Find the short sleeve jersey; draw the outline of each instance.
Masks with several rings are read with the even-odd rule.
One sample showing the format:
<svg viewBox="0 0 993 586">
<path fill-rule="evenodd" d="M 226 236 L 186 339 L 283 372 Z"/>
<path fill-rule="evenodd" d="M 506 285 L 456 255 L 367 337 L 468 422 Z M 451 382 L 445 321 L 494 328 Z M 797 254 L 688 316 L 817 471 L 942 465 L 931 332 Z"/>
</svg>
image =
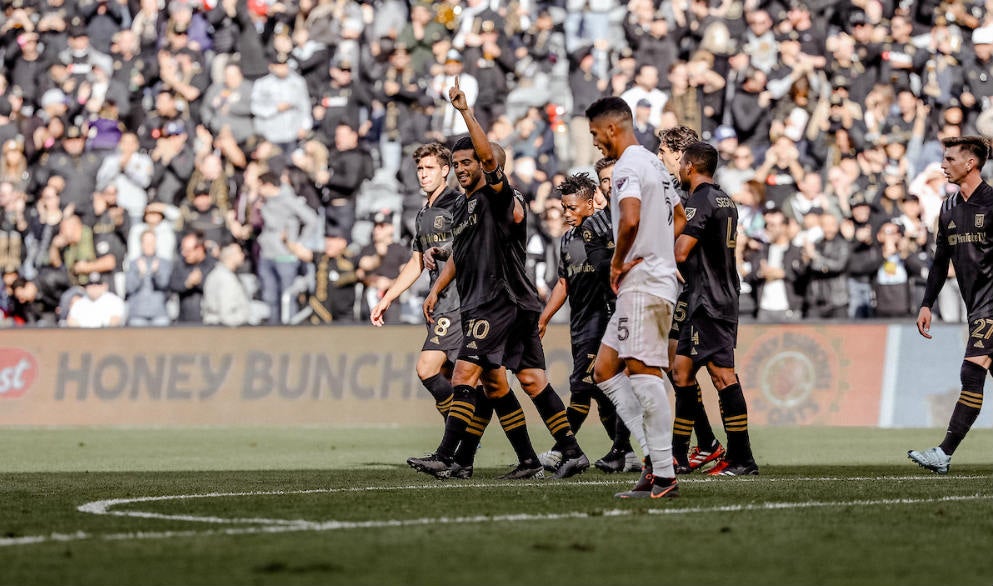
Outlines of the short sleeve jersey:
<svg viewBox="0 0 993 586">
<path fill-rule="evenodd" d="M 632 268 L 620 283 L 621 292 L 634 291 L 648 293 L 675 303 L 678 292 L 674 251 L 674 209 L 679 200 L 679 195 L 673 188 L 663 164 L 658 157 L 639 144 L 627 147 L 615 165 L 612 179 L 611 202 L 612 228 L 616 243 L 620 216 L 620 202 L 628 198 L 638 198 L 641 202 L 639 229 L 625 262 L 640 258 L 644 260 Z"/>
<path fill-rule="evenodd" d="M 613 301 L 613 294 L 604 278 L 602 273 L 594 263 L 595 259 L 606 257 L 609 264 L 609 254 L 597 254 L 597 250 L 607 252 L 613 250 L 613 240 L 608 216 L 598 213 L 584 219 L 580 225 L 566 232 L 560 239 L 560 262 L 558 276 L 566 280 L 568 286 L 570 309 L 570 323 L 573 330 L 580 329 L 590 322 L 604 319 L 612 313 Z"/>
<path fill-rule="evenodd" d="M 467 197 L 461 198 L 453 213 L 453 257 L 456 264 L 456 282 L 463 312 L 503 296 L 522 309 L 541 311 L 542 305 L 535 286 L 526 270 L 526 222 L 514 223 L 515 191 L 505 179 L 499 192 L 488 184 Z"/>
<path fill-rule="evenodd" d="M 462 193 L 452 188 L 446 188 L 444 192 L 438 196 L 430 206 L 426 204 L 419 210 L 415 220 L 416 233 L 411 245 L 412 250 L 421 254 L 433 247 L 444 247 L 453 241 L 453 212 L 455 208 L 464 197 Z M 458 309 L 459 305 L 459 298 L 456 285 L 452 283 L 440 293 L 435 311 L 440 314 L 449 313 Z M 433 287 L 445 263 L 438 258 L 435 269 L 429 269 L 430 283 Z"/>
<path fill-rule="evenodd" d="M 740 286 L 735 259 L 738 214 L 735 202 L 715 184 L 701 184 L 691 193 L 685 209 L 687 222 L 682 234 L 695 238 L 697 242 L 681 269 L 687 281 L 688 315 L 703 310 L 709 317 L 736 322 L 738 318 L 738 298 Z"/>
<path fill-rule="evenodd" d="M 967 309 L 969 320 L 993 317 L 993 187 L 983 182 L 966 201 L 959 193 L 947 199 L 942 205 L 939 218 L 933 271 L 941 271 L 940 267 L 946 267 L 935 288 L 929 279 L 923 305 L 931 307 L 936 300 L 940 285 L 944 283 L 943 273 L 947 275 L 947 264 L 950 260 L 954 267 L 958 284 Z"/>
</svg>

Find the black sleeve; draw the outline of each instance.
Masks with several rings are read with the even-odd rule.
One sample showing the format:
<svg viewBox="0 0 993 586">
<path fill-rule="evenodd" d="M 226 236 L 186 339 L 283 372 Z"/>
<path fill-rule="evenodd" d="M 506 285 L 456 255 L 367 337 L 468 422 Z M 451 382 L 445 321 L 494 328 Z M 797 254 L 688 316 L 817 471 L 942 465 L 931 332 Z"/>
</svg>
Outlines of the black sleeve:
<svg viewBox="0 0 993 586">
<path fill-rule="evenodd" d="M 950 261 L 950 250 L 947 244 L 948 241 L 945 226 L 946 222 L 941 217 L 939 224 L 933 263 L 927 279 L 924 296 L 920 306 L 931 308 L 934 304 L 940 291 L 944 285 L 947 278 Z"/>
</svg>

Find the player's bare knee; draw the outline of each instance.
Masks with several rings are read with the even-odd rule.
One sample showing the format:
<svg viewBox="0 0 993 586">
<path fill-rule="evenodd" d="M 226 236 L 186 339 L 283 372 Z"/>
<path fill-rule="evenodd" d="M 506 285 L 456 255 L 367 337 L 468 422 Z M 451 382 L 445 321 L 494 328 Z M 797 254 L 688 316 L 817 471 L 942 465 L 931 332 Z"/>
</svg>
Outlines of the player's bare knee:
<svg viewBox="0 0 993 586">
<path fill-rule="evenodd" d="M 713 384 L 716 390 L 720 390 L 724 389 L 738 382 L 737 376 L 733 368 L 716 366 L 712 363 L 707 366 Z"/>
<path fill-rule="evenodd" d="M 531 397 L 537 396 L 548 386 L 548 382 L 544 372 L 536 369 L 526 369 L 515 374 L 521 386 L 523 391 Z"/>
</svg>

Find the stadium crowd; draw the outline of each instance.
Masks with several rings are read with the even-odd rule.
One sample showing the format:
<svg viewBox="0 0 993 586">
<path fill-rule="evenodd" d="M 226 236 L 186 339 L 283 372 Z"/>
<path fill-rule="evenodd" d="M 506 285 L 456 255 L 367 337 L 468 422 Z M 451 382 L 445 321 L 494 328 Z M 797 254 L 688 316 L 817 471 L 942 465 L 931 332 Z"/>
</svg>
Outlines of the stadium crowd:
<svg viewBox="0 0 993 586">
<path fill-rule="evenodd" d="M 413 220 L 424 201 L 410 154 L 424 142 L 457 140 L 467 129 L 445 96 L 455 77 L 491 139 L 507 148 L 507 173 L 531 206 L 530 266 L 544 296 L 556 282 L 557 240 L 565 228 L 553 186 L 571 171 L 592 170 L 597 158 L 583 112 L 599 96 L 620 95 L 634 111 L 639 140 L 654 152 L 658 130 L 686 124 L 717 147 L 723 161 L 715 179 L 739 205 L 738 255 L 742 286 L 741 317 L 772 321 L 818 318 L 909 317 L 916 314 L 929 268 L 937 211 L 952 189 L 941 170 L 941 138 L 968 134 L 993 135 L 993 2 L 978 0 L 629 0 L 451 0 L 440 2 L 381 0 L 4 0 L 0 40 L 0 262 L 0 314 L 5 325 L 102 327 L 111 325 L 345 323 L 364 319 L 408 259 Z M 965 320 L 956 284 L 949 279 L 938 305 L 941 320 Z M 426 279 L 386 321 L 418 321 Z"/>
</svg>

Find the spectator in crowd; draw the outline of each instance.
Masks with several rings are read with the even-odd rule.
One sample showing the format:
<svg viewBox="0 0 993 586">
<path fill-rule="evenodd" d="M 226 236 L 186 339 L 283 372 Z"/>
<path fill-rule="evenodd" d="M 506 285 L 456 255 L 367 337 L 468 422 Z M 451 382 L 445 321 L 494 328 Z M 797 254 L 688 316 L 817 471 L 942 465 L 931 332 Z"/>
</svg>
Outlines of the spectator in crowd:
<svg viewBox="0 0 993 586">
<path fill-rule="evenodd" d="M 809 317 L 818 318 L 841 318 L 847 316 L 849 301 L 849 293 L 845 271 L 850 255 L 850 243 L 840 235 L 838 218 L 831 213 L 819 213 L 818 218 L 823 237 L 817 243 L 808 238 L 803 246 L 801 257 L 805 267 L 806 289 L 806 304 Z"/>
<path fill-rule="evenodd" d="M 59 301 L 57 297 L 53 298 L 42 294 L 35 282 L 20 276 L 11 284 L 11 290 L 15 301 L 12 316 L 22 324 L 40 327 L 53 327 L 57 325 L 56 310 Z"/>
<path fill-rule="evenodd" d="M 874 206 L 860 197 L 852 201 L 852 219 L 846 222 L 843 232 L 850 243 L 850 253 L 847 267 L 848 279 L 848 317 L 854 319 L 862 319 L 874 316 L 875 303 L 873 289 L 873 281 L 882 259 L 877 230 L 880 220 L 880 215 L 873 216 Z"/>
<path fill-rule="evenodd" d="M 201 106 L 200 117 L 206 127 L 215 135 L 227 127 L 238 144 L 245 144 L 254 133 L 252 113 L 252 103 L 253 87 L 252 82 L 245 79 L 239 63 L 230 60 L 223 70 L 223 78 L 208 87 Z"/>
<path fill-rule="evenodd" d="M 85 278 L 85 294 L 75 299 L 71 304 L 67 317 L 66 323 L 67 327 L 94 328 L 115 327 L 124 325 L 126 310 L 124 301 L 117 295 L 109 290 L 109 286 L 100 272 L 93 272 Z"/>
<path fill-rule="evenodd" d="M 636 138 L 641 145 L 651 152 L 656 152 L 660 143 L 657 133 L 657 128 L 649 123 L 649 119 L 651 112 L 651 103 L 646 99 L 640 99 L 637 104 L 634 110 L 634 129 Z"/>
<path fill-rule="evenodd" d="M 911 316 L 917 307 L 918 300 L 912 297 L 912 279 L 914 275 L 921 275 L 923 268 L 918 257 L 912 253 L 910 241 L 906 237 L 904 230 L 900 225 L 892 221 L 888 221 L 879 228 L 877 238 L 881 246 L 881 263 L 873 280 L 873 289 L 876 302 L 875 314 L 877 317 L 892 318 Z"/>
<path fill-rule="evenodd" d="M 779 209 L 772 207 L 763 213 L 765 232 L 764 239 L 748 239 L 748 245 L 744 253 L 745 269 L 743 278 L 751 287 L 757 309 L 756 319 L 761 322 L 789 322 L 801 319 L 803 306 L 803 281 L 805 269 L 803 265 L 801 249 L 792 244 L 790 230 L 796 224 Z"/>
<path fill-rule="evenodd" d="M 459 78 L 460 87 L 465 94 L 468 103 L 471 109 L 478 99 L 480 89 L 479 84 L 475 77 L 464 72 L 463 57 L 459 50 L 452 48 L 445 54 L 444 59 L 443 70 L 435 75 L 429 88 L 430 95 L 443 104 L 436 112 L 439 118 L 434 126 L 440 133 L 444 142 L 453 143 L 459 137 L 467 135 L 468 130 L 461 116 L 447 99 L 447 90 L 455 84 L 455 77 Z"/>
<path fill-rule="evenodd" d="M 332 322 L 351 323 L 355 321 L 358 277 L 358 268 L 353 254 L 349 248 L 349 242 L 344 231 L 331 226 L 326 233 L 322 255 L 316 255 L 309 250 L 299 255 L 304 262 L 313 262 L 315 269 L 316 285 L 308 300 L 308 305 L 313 310 L 307 322 L 313 325 L 327 324 Z"/>
<path fill-rule="evenodd" d="M 650 108 L 648 123 L 657 128 L 662 127 L 662 113 L 668 99 L 667 95 L 658 88 L 660 82 L 658 69 L 655 65 L 646 63 L 639 66 L 634 81 L 634 86 L 622 93 L 620 97 L 625 100 L 634 112 L 639 101 L 643 99 L 649 102 Z"/>
<path fill-rule="evenodd" d="M 299 258 L 287 247 L 287 241 L 303 242 L 307 245 L 317 247 L 316 240 L 310 244 L 310 235 L 320 234 L 319 220 L 315 212 L 308 207 L 276 173 L 268 170 L 259 177 L 259 192 L 263 200 L 261 209 L 262 225 L 257 241 L 259 248 L 258 273 L 262 289 L 263 300 L 269 308 L 269 324 L 280 324 L 280 305 L 282 296 L 293 283 L 300 270 Z"/>
<path fill-rule="evenodd" d="M 290 68 L 288 55 L 281 53 L 273 56 L 270 62 L 268 75 L 256 81 L 252 89 L 251 100 L 251 109 L 255 122 L 255 131 L 267 140 L 279 146 L 285 151 L 292 151 L 298 141 L 302 140 L 312 131 L 313 125 L 310 98 L 305 80 Z"/>
<path fill-rule="evenodd" d="M 131 262 L 126 273 L 126 297 L 129 326 L 167 326 L 170 321 L 166 308 L 166 299 L 171 271 L 171 262 L 156 256 L 157 249 L 156 234 L 151 228 L 141 234 L 141 255 Z"/>
<path fill-rule="evenodd" d="M 156 256 L 167 260 L 171 262 L 174 258 L 176 253 L 176 236 L 172 226 L 176 218 L 176 210 L 160 202 L 152 202 L 146 206 L 142 222 L 133 224 L 128 235 L 128 260 L 135 260 L 141 255 L 141 236 L 145 231 L 150 229 L 154 231 L 156 235 L 157 250 Z"/>
<path fill-rule="evenodd" d="M 57 175 L 65 179 L 64 189 L 60 193 L 62 206 L 73 205 L 77 212 L 84 213 L 91 209 L 91 194 L 95 191 L 98 171 L 102 163 L 101 158 L 94 153 L 84 151 L 86 138 L 81 128 L 69 125 L 62 140 L 62 149 L 51 154 L 42 164 L 35 177 L 35 185 L 43 185 L 52 175 Z"/>
<path fill-rule="evenodd" d="M 180 324 L 191 324 L 202 323 L 202 304 L 205 280 L 214 267 L 216 261 L 214 256 L 208 254 L 204 238 L 201 233 L 193 231 L 184 235 L 180 242 L 180 259 L 173 266 L 169 282 L 169 290 L 178 296 L 179 310 L 176 321 Z M 215 250 L 218 254 L 221 249 Z"/>
<path fill-rule="evenodd" d="M 150 155 L 154 165 L 151 183 L 155 193 L 150 199 L 154 201 L 177 207 L 184 199 L 188 182 L 195 166 L 195 154 L 190 146 L 187 123 L 175 119 L 164 126 Z"/>
<path fill-rule="evenodd" d="M 327 227 L 333 226 L 350 235 L 355 222 L 356 198 L 363 182 L 373 177 L 374 171 L 374 164 L 370 153 L 360 146 L 358 132 L 350 126 L 341 122 L 334 130 L 334 150 L 331 157 L 325 204 L 326 220 Z"/>
<path fill-rule="evenodd" d="M 245 260 L 245 254 L 240 244 L 231 243 L 221 249 L 218 261 L 203 283 L 202 320 L 205 325 L 217 325 L 232 326 L 254 325 L 251 299 L 237 273 Z"/>
<path fill-rule="evenodd" d="M 104 271 L 115 292 L 123 290 L 123 283 L 120 279 L 123 275 L 125 259 L 127 255 L 127 247 L 131 221 L 125 210 L 117 204 L 117 189 L 114 184 L 110 184 L 93 194 L 93 216 L 84 220 L 92 230 L 95 250 L 99 260 L 109 255 L 113 257 L 113 263 L 109 271 Z M 109 261 L 104 261 L 109 265 Z"/>
<path fill-rule="evenodd" d="M 207 247 L 212 251 L 216 252 L 231 239 L 224 213 L 214 201 L 211 191 L 211 184 L 207 182 L 202 182 L 193 187 L 193 194 L 191 199 L 185 201 L 180 205 L 179 216 L 176 226 L 176 233 L 183 234 L 197 232 L 201 235 Z"/>
<path fill-rule="evenodd" d="M 372 307 L 376 306 L 383 295 L 395 281 L 401 269 L 410 257 L 410 249 L 395 241 L 395 228 L 392 214 L 382 211 L 375 214 L 373 221 L 372 241 L 359 252 L 358 269 L 357 273 L 365 287 L 365 295 L 362 318 L 366 319 Z M 391 307 L 384 315 L 384 323 L 398 323 L 400 316 L 400 304 Z"/>
<path fill-rule="evenodd" d="M 140 222 L 149 199 L 147 190 L 150 186 L 155 166 L 151 158 L 140 150 L 139 139 L 135 133 L 127 132 L 122 135 L 115 152 L 106 156 L 98 169 L 96 177 L 98 189 L 104 190 L 111 185 L 116 189 L 118 203 L 129 215 L 132 222 Z"/>
</svg>

